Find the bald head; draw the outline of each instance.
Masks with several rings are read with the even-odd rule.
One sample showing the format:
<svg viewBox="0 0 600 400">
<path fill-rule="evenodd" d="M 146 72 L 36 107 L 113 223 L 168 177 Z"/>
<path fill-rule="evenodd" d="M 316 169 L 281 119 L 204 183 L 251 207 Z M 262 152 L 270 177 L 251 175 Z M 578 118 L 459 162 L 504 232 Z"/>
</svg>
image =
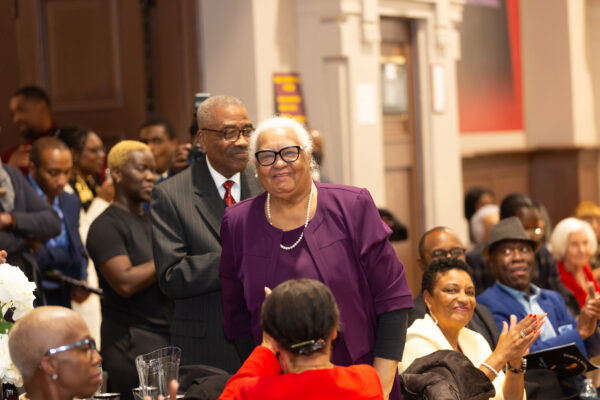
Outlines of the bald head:
<svg viewBox="0 0 600 400">
<path fill-rule="evenodd" d="M 424 233 L 419 242 L 419 266 L 423 271 L 434 259 L 442 257 L 447 257 L 451 256 L 451 257 L 466 261 L 464 246 L 456 233 L 449 228 L 445 227 L 436 227 Z M 458 253 L 454 255 L 450 254 L 450 252 Z M 439 256 L 435 254 L 439 252 Z"/>
<path fill-rule="evenodd" d="M 9 338 L 9 351 L 14 364 L 21 373 L 25 381 L 33 377 L 36 369 L 45 353 L 51 348 L 69 344 L 75 340 L 77 333 L 83 329 L 87 332 L 87 326 L 81 317 L 73 311 L 67 308 L 55 306 L 43 306 L 34 309 L 17 321 L 11 330 Z"/>
</svg>

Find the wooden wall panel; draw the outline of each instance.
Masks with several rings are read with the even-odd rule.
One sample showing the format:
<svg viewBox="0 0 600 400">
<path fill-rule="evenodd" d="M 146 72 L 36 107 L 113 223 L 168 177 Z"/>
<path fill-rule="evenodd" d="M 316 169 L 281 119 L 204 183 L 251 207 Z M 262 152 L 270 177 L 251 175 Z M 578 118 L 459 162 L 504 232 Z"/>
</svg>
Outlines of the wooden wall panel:
<svg viewBox="0 0 600 400">
<path fill-rule="evenodd" d="M 532 191 L 546 207 L 554 225 L 560 220 L 570 215 L 579 202 L 578 161 L 578 155 L 576 151 L 570 150 L 565 150 L 561 151 L 544 151 L 534 155 L 532 163 Z"/>
<path fill-rule="evenodd" d="M 36 84 L 49 91 L 54 117 L 59 125 L 83 125 L 95 130 L 109 146 L 121 139 L 138 137 L 137 129 L 147 116 L 146 100 L 147 88 L 144 54 L 145 37 L 142 23 L 143 5 L 139 0 L 21 0 L 6 2 L 0 13 L 0 52 L 3 61 L 0 79 L 0 151 L 15 145 L 22 141 L 13 125 L 7 109 L 8 99 L 13 92 L 22 86 Z M 155 112 L 171 119 L 182 141 L 189 141 L 188 127 L 193 115 L 193 93 L 201 91 L 200 46 L 198 19 L 198 0 L 158 0 L 150 10 L 150 43 L 154 72 L 151 77 L 151 84 L 155 94 Z"/>
<path fill-rule="evenodd" d="M 403 263 L 405 267 L 407 282 L 414 296 L 419 292 L 421 284 L 421 272 L 416 262 L 417 256 L 415 243 L 420 239 L 420 232 L 416 229 L 411 229 L 411 227 L 418 226 L 419 218 L 413 211 L 420 208 L 413 200 L 414 196 L 407 192 L 405 188 L 410 188 L 414 186 L 412 170 L 409 168 L 386 168 L 386 184 L 387 198 L 396 200 L 394 202 L 388 201 L 388 209 L 403 223 L 409 228 L 409 240 L 400 242 L 391 242 L 394 248 L 398 257 Z"/>
<path fill-rule="evenodd" d="M 530 188 L 529 182 L 530 168 L 530 157 L 528 153 L 512 153 L 508 154 L 488 155 L 483 156 L 467 157 L 463 158 L 463 185 L 465 192 L 475 186 L 487 187 L 492 189 L 496 195 L 498 202 L 508 194 L 518 192 L 529 192 Z"/>
<path fill-rule="evenodd" d="M 580 153 L 579 164 L 579 199 L 584 200 L 591 200 L 598 199 L 599 192 L 599 172 L 598 170 L 599 154 L 597 150 L 585 150 Z"/>
<path fill-rule="evenodd" d="M 121 56 L 119 42 L 121 34 L 118 25 L 118 9 L 116 0 L 96 0 L 74 1 L 55 0 L 46 2 L 46 51 L 48 63 L 49 88 L 54 100 L 53 109 L 57 112 L 79 111 L 95 109 L 118 108 L 123 105 L 123 91 L 121 69 Z"/>
<path fill-rule="evenodd" d="M 523 192 L 528 193 L 545 206 L 553 224 L 571 215 L 574 209 L 580 201 L 589 200 L 599 203 L 600 176 L 599 171 L 599 149 L 564 148 L 560 149 L 545 150 L 541 149 L 529 152 L 494 154 L 463 158 L 463 183 L 465 191 L 474 186 L 481 186 L 490 188 L 495 192 L 498 203 L 507 195 L 514 192 Z"/>
</svg>

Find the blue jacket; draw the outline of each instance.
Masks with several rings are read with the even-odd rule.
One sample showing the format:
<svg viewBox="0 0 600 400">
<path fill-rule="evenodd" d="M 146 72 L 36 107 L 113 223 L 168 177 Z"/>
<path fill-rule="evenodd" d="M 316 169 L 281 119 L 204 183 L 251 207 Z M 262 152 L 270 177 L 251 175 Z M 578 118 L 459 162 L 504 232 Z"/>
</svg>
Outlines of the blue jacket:
<svg viewBox="0 0 600 400">
<path fill-rule="evenodd" d="M 568 313 L 564 300 L 560 294 L 551 290 L 541 289 L 541 293 L 538 299 L 541 308 L 548 314 L 547 318 L 551 323 L 558 336 L 544 341 L 538 338 L 530 347 L 530 351 L 533 352 L 553 347 L 571 343 L 575 343 L 582 353 L 587 357 L 589 352 L 591 355 L 598 354 L 598 338 L 596 333 L 584 341 L 579 333 L 575 319 Z M 528 315 L 522 305 L 512 296 L 499 286 L 496 281 L 494 285 L 477 297 L 477 301 L 485 305 L 491 310 L 499 330 L 502 331 L 502 321 L 510 322 L 510 314 L 516 315 L 519 321 Z"/>
<path fill-rule="evenodd" d="M 64 216 L 65 226 L 70 243 L 69 250 L 62 247 L 52 247 L 44 245 L 41 246 L 35 256 L 42 274 L 49 269 L 55 269 L 72 278 L 80 280 L 87 280 L 87 254 L 80 237 L 79 232 L 79 222 L 81 206 L 80 200 L 76 195 L 63 192 L 58 198 L 60 207 Z"/>
</svg>

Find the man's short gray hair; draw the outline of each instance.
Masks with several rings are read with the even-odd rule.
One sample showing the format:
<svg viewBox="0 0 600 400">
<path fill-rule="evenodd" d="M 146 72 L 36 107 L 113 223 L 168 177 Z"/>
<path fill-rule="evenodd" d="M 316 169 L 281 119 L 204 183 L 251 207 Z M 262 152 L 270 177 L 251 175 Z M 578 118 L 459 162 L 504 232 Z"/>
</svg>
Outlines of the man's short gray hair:
<svg viewBox="0 0 600 400">
<path fill-rule="evenodd" d="M 550 239 L 550 246 L 553 257 L 558 261 L 564 261 L 565 256 L 568 243 L 568 238 L 571 233 L 578 232 L 582 230 L 584 231 L 588 239 L 590 246 L 590 257 L 593 257 L 596 251 L 598 245 L 596 236 L 591 226 L 588 222 L 573 217 L 569 217 L 562 220 L 557 224 L 552 233 Z"/>
<path fill-rule="evenodd" d="M 311 157 L 311 169 L 315 169 L 315 164 L 312 158 L 313 141 L 310 135 L 303 125 L 294 119 L 286 117 L 274 117 L 265 121 L 260 124 L 250 138 L 249 145 L 249 156 L 256 162 L 254 155 L 257 150 L 258 139 L 264 132 L 281 129 L 289 129 L 294 132 L 298 140 L 303 151 Z"/>
<path fill-rule="evenodd" d="M 236 106 L 245 108 L 244 104 L 237 98 L 232 96 L 224 95 L 216 95 L 210 97 L 204 101 L 198 106 L 196 114 L 197 123 L 199 128 L 203 127 L 205 124 L 213 118 L 213 110 L 216 108 L 226 108 L 232 106 Z"/>
</svg>

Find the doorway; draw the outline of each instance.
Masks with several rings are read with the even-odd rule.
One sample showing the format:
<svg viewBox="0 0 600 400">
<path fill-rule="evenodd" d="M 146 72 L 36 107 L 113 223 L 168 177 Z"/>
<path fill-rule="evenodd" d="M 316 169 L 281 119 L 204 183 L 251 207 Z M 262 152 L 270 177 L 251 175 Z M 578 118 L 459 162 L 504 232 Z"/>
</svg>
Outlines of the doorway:
<svg viewBox="0 0 600 400">
<path fill-rule="evenodd" d="M 420 158 L 417 151 L 418 145 L 415 112 L 415 77 L 413 43 L 411 32 L 411 20 L 402 18 L 382 17 L 380 21 L 381 36 L 380 53 L 380 65 L 382 88 L 382 110 L 386 196 L 386 203 L 389 210 L 407 227 L 409 236 L 406 241 L 392 242 L 394 249 L 405 267 L 408 284 L 413 294 L 419 293 L 421 282 L 421 272 L 416 262 L 418 255 L 418 241 L 423 231 L 423 211 Z"/>
</svg>

